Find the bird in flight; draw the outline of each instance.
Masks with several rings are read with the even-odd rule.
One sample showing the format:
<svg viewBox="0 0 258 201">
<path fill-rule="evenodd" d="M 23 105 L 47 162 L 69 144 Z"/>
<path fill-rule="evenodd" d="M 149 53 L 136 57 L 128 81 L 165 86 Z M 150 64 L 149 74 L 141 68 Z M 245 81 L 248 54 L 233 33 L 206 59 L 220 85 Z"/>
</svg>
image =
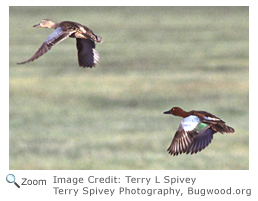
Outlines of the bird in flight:
<svg viewBox="0 0 258 201">
<path fill-rule="evenodd" d="M 199 152 L 209 145 L 213 139 L 213 135 L 217 132 L 224 133 L 233 133 L 236 131 L 231 127 L 227 126 L 224 121 L 214 115 L 209 113 L 205 111 L 196 111 L 194 110 L 187 112 L 183 110 L 179 107 L 174 107 L 170 110 L 163 113 L 166 114 L 171 114 L 177 116 L 183 117 L 183 121 L 180 124 L 176 132 L 171 144 L 167 150 L 170 155 L 177 155 L 182 153 L 191 154 Z"/>
<path fill-rule="evenodd" d="M 54 45 L 59 43 L 69 37 L 76 38 L 76 44 L 78 52 L 78 62 L 80 67 L 94 67 L 98 65 L 99 59 L 99 55 L 95 47 L 95 42 L 100 43 L 103 41 L 101 37 L 94 34 L 92 30 L 87 27 L 76 22 L 68 21 L 63 21 L 59 23 L 56 23 L 50 20 L 45 19 L 40 22 L 32 27 L 37 27 L 50 28 L 55 29 L 47 38 L 35 54 L 29 59 L 23 62 L 17 63 L 18 64 L 24 64 L 33 61 L 41 56 L 51 49 Z"/>
</svg>

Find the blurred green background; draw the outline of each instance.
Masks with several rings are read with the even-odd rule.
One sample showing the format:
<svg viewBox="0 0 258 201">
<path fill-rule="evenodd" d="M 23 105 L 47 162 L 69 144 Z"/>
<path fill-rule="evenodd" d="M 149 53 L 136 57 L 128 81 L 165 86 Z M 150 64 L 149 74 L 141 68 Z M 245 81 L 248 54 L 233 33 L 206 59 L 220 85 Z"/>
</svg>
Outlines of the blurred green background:
<svg viewBox="0 0 258 201">
<path fill-rule="evenodd" d="M 149 169 L 155 170 L 168 169 L 176 170 L 185 169 L 191 170 L 200 169 L 249 169 L 249 14 L 248 7 L 10 7 L 9 26 L 9 52 L 9 89 L 10 133 L 9 168 L 14 169 Z M 166 151 L 182 118 L 162 114 L 171 108 L 178 105 L 185 110 L 205 110 L 221 118 L 237 131 L 233 134 L 216 134 L 211 144 L 199 154 L 171 157 Z M 49 52 L 33 62 L 23 65 L 15 64 L 30 58 L 53 30 L 32 28 L 33 25 L 38 23 L 43 19 L 50 19 L 57 22 L 66 20 L 75 21 L 85 25 L 92 29 L 94 33 L 103 37 L 104 42 L 96 47 L 100 55 L 100 63 L 96 68 L 88 69 L 78 68 L 76 44 L 75 39 L 68 39 L 52 48 Z"/>
</svg>

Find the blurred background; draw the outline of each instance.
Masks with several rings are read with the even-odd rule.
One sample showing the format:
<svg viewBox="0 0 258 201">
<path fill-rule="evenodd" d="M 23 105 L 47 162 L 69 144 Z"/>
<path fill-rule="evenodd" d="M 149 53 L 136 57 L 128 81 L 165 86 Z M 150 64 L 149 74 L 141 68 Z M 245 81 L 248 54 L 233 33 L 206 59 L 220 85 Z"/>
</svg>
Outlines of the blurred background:
<svg viewBox="0 0 258 201">
<path fill-rule="evenodd" d="M 212 170 L 231 169 L 249 169 L 249 14 L 248 7 L 10 7 L 9 12 L 9 122 L 9 141 L 10 145 L 9 156 L 9 168 L 14 170 L 19 169 L 114 169 L 189 170 L 208 169 Z M 195 155 L 170 156 L 166 151 L 169 146 L 182 118 L 162 114 L 174 106 L 179 106 L 186 110 L 202 110 L 207 111 L 221 118 L 237 132 L 233 134 L 215 134 L 212 142 L 207 148 Z M 105 42 L 97 44 L 96 48 L 100 55 L 100 64 L 94 69 L 78 67 L 76 41 L 70 38 L 55 46 L 47 53 L 33 62 L 23 65 L 15 64 L 30 59 L 53 30 L 32 28 L 33 25 L 38 23 L 43 19 L 50 19 L 57 22 L 68 20 L 78 22 L 91 28 L 95 34 L 102 36 Z"/>
</svg>

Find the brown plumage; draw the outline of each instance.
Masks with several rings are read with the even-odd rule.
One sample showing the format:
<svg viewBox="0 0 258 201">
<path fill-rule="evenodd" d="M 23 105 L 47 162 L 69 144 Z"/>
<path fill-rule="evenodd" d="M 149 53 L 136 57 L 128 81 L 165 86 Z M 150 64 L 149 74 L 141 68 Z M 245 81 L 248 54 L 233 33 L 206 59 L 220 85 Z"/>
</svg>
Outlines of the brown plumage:
<svg viewBox="0 0 258 201">
<path fill-rule="evenodd" d="M 61 42 L 69 37 L 76 38 L 76 44 L 78 52 L 78 60 L 79 66 L 84 67 L 94 67 L 98 64 L 99 60 L 99 55 L 95 47 L 95 42 L 100 43 L 102 42 L 102 38 L 96 35 L 87 27 L 76 22 L 65 21 L 58 23 L 48 20 L 43 20 L 38 24 L 32 27 L 37 27 L 52 28 L 56 30 L 51 34 L 49 36 L 44 42 L 35 54 L 29 59 L 23 62 L 16 64 L 24 64 L 33 61 L 41 56 L 51 49 L 54 45 Z"/>
<path fill-rule="evenodd" d="M 214 115 L 209 113 L 205 111 L 196 111 L 194 110 L 187 112 L 178 107 L 174 107 L 170 110 L 163 113 L 166 114 L 173 114 L 171 115 L 179 116 L 184 118 L 180 124 L 176 132 L 171 144 L 167 150 L 171 155 L 177 155 L 183 153 L 190 154 L 196 153 L 202 150 L 210 144 L 213 138 L 213 134 L 217 132 L 224 133 L 233 133 L 236 131 L 231 127 L 227 126 L 224 121 Z"/>
</svg>

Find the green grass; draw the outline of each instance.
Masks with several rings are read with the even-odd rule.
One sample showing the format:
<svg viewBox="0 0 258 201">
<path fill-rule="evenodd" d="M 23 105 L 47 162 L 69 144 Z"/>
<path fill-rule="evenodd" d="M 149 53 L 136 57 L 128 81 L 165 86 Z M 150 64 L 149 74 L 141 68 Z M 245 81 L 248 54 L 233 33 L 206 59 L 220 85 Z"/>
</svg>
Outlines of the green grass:
<svg viewBox="0 0 258 201">
<path fill-rule="evenodd" d="M 10 141 L 10 169 L 170 169 L 174 170 L 187 169 L 249 169 L 249 46 L 248 7 L 77 7 L 10 7 L 10 57 L 9 81 Z M 206 110 L 220 117 L 237 131 L 233 134 L 216 134 L 211 144 L 203 151 L 195 155 L 181 155 L 173 158 L 166 151 L 182 118 L 162 114 L 173 106 L 179 106 L 186 110 Z M 46 54 L 33 62 L 23 65 L 16 65 L 16 62 L 27 60 L 36 51 L 51 32 L 51 30 L 31 28 L 45 18 L 57 21 L 69 20 L 81 23 L 91 28 L 97 34 L 103 37 L 104 42 L 97 46 L 101 59 L 99 66 L 93 69 L 78 68 L 75 39 L 68 39 L 57 45 Z"/>
</svg>

